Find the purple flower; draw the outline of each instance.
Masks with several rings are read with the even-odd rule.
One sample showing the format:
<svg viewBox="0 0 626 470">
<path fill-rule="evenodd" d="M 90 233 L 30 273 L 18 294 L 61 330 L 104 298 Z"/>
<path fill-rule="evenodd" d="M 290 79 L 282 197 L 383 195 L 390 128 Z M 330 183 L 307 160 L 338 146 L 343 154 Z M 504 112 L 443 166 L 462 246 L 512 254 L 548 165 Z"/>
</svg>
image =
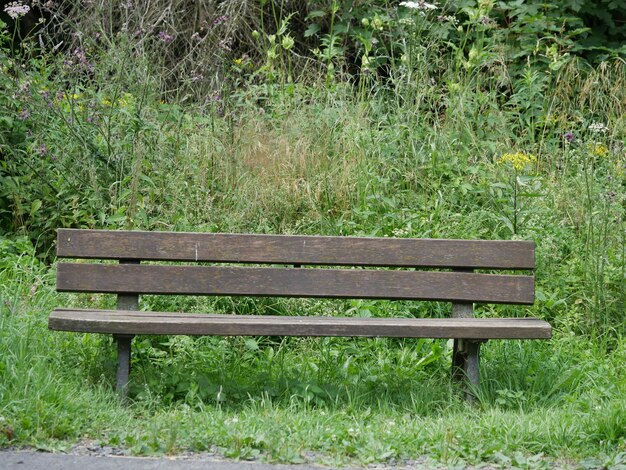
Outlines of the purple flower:
<svg viewBox="0 0 626 470">
<path fill-rule="evenodd" d="M 50 94 L 47 90 L 45 90 L 41 92 L 41 95 L 43 99 L 44 99 L 48 107 L 52 107 L 53 105 Z"/>
<path fill-rule="evenodd" d="M 41 144 L 39 148 L 38 149 L 38 153 L 43 156 L 47 154 L 48 153 L 48 149 L 46 145 L 47 144 Z"/>
<path fill-rule="evenodd" d="M 95 68 L 94 64 L 87 59 L 87 53 L 84 49 L 80 48 L 75 48 L 70 57 L 69 57 L 64 60 L 64 65 L 69 68 L 74 68 L 77 70 L 83 69 L 89 72 L 93 72 Z"/>
<path fill-rule="evenodd" d="M 167 44 L 172 42 L 175 38 L 175 36 L 171 35 L 164 31 L 160 31 L 158 34 L 158 38 L 163 42 Z"/>
<path fill-rule="evenodd" d="M 569 143 L 573 143 L 576 139 L 576 138 L 573 132 L 569 131 L 571 132 L 566 132 L 564 135 L 565 140 Z"/>
<path fill-rule="evenodd" d="M 23 121 L 27 120 L 30 116 L 30 112 L 26 109 L 22 109 L 19 114 L 18 119 L 22 121 Z"/>
<path fill-rule="evenodd" d="M 227 21 L 228 19 L 228 17 L 224 15 L 223 15 L 214 19 L 209 27 L 212 28 L 217 26 Z"/>
<path fill-rule="evenodd" d="M 87 59 L 87 55 L 86 51 L 81 48 L 76 48 L 73 53 L 73 56 L 77 64 L 93 73 L 94 70 L 94 65 Z"/>
</svg>

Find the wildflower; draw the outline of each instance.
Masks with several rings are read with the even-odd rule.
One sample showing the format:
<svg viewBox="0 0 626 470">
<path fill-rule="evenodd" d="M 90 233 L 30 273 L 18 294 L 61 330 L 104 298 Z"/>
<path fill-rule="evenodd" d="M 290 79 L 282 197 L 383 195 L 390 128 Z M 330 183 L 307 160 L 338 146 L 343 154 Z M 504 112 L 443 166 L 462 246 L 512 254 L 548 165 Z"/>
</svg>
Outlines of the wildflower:
<svg viewBox="0 0 626 470">
<path fill-rule="evenodd" d="M 576 138 L 573 132 L 569 131 L 564 134 L 565 141 L 568 143 L 573 143 L 576 139 Z"/>
<path fill-rule="evenodd" d="M 406 228 L 397 228 L 392 230 L 392 233 L 394 237 L 405 237 L 409 234 L 409 230 Z"/>
<path fill-rule="evenodd" d="M 607 146 L 603 144 L 599 143 L 591 143 L 587 145 L 588 150 L 592 156 L 600 158 L 603 158 L 607 156 L 609 152 L 609 150 Z"/>
<path fill-rule="evenodd" d="M 163 43 L 168 44 L 175 40 L 175 36 L 171 35 L 164 31 L 160 31 L 158 34 L 158 37 Z"/>
<path fill-rule="evenodd" d="M 231 48 L 232 40 L 229 38 L 227 38 L 220 41 L 219 40 L 218 47 L 221 49 L 228 52 L 232 50 Z"/>
<path fill-rule="evenodd" d="M 597 122 L 593 122 L 593 123 L 589 125 L 589 129 L 591 132 L 598 133 L 604 133 L 608 131 L 609 130 L 607 126 L 603 123 Z"/>
<path fill-rule="evenodd" d="M 52 107 L 53 105 L 53 104 L 50 93 L 48 90 L 44 90 L 40 92 L 43 99 L 44 99 L 48 107 Z"/>
<path fill-rule="evenodd" d="M 19 114 L 18 119 L 22 121 L 23 121 L 27 120 L 30 116 L 30 112 L 26 109 L 22 109 Z"/>
<path fill-rule="evenodd" d="M 537 158 L 535 155 L 527 153 L 519 152 L 513 153 L 506 153 L 497 161 L 502 164 L 507 163 L 511 164 L 516 171 L 521 171 L 528 165 L 536 162 Z"/>
<path fill-rule="evenodd" d="M 19 85 L 19 92 L 20 94 L 24 94 L 28 91 L 31 84 L 32 83 L 28 80 Z"/>
<path fill-rule="evenodd" d="M 424 1 L 403 1 L 399 4 L 407 8 L 419 10 L 434 10 L 438 8 L 436 4 L 429 3 Z"/>
<path fill-rule="evenodd" d="M 437 21 L 441 23 L 449 23 L 453 25 L 456 25 L 458 21 L 456 17 L 448 15 L 441 15 L 437 16 Z"/>
<path fill-rule="evenodd" d="M 68 67 L 74 67 L 78 69 L 81 68 L 90 72 L 93 72 L 95 68 L 94 64 L 87 59 L 87 52 L 81 48 L 77 48 L 72 52 L 71 56 L 65 59 L 64 64 Z"/>
<path fill-rule="evenodd" d="M 8 3 L 4 8 L 4 11 L 14 20 L 18 19 L 26 14 L 30 11 L 30 6 L 21 3 L 17 1 Z"/>
<path fill-rule="evenodd" d="M 44 156 L 48 153 L 48 149 L 46 145 L 42 143 L 39 147 L 37 151 L 40 154 L 38 155 Z"/>
<path fill-rule="evenodd" d="M 224 15 L 223 15 L 214 19 L 209 27 L 210 28 L 216 27 L 217 26 L 227 21 L 228 19 L 228 17 Z"/>
</svg>

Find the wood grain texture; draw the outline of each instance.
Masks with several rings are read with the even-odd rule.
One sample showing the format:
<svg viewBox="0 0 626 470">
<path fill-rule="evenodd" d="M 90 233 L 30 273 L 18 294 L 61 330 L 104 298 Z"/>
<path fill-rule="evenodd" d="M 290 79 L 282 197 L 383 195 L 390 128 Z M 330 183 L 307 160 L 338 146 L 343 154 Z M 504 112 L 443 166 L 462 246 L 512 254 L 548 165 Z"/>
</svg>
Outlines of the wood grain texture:
<svg viewBox="0 0 626 470">
<path fill-rule="evenodd" d="M 222 262 L 266 264 L 414 267 L 470 268 L 483 269 L 533 269 L 535 265 L 534 258 L 534 243 L 530 241 L 499 241 L 346 237 L 234 234 L 123 231 L 58 229 L 57 256 L 67 258 L 108 259 L 137 259 L 146 260 Z"/>
<path fill-rule="evenodd" d="M 283 268 L 257 267 L 140 265 L 123 264 L 119 265 L 60 263 L 57 269 L 57 291 L 132 294 L 169 294 L 308 297 L 388 299 L 409 300 L 429 300 L 494 303 L 532 304 L 534 300 L 534 280 L 533 276 L 476 274 L 472 273 L 413 271 L 402 270 Z"/>
<path fill-rule="evenodd" d="M 443 319 L 318 317 L 187 314 L 107 310 L 55 309 L 49 317 L 49 328 L 55 330 L 117 334 L 165 334 L 243 336 L 271 335 L 290 336 L 332 336 L 432 338 L 498 339 L 546 339 L 551 337 L 551 326 L 544 321 L 532 318 L 479 319 L 475 318 Z"/>
</svg>

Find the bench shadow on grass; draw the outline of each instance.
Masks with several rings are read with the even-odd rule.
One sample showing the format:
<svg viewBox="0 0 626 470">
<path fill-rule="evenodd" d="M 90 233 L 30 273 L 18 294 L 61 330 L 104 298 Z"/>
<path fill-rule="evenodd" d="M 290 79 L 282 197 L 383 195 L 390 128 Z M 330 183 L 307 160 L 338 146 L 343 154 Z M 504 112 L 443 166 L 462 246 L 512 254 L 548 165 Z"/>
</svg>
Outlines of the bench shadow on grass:
<svg viewBox="0 0 626 470">
<path fill-rule="evenodd" d="M 236 409 L 251 400 L 271 399 L 275 403 L 299 402 L 313 406 L 344 408 L 403 408 L 421 414 L 439 413 L 444 409 L 465 408 L 463 388 L 450 382 L 451 342 L 443 340 L 375 338 L 213 337 L 136 337 L 133 347 L 134 358 L 130 392 L 131 398 L 139 402 L 157 398 L 165 404 L 201 402 Z M 480 406 L 522 410 L 558 404 L 566 396 L 580 387 L 582 374 L 580 369 L 563 364 L 562 358 L 554 358 L 550 346 L 538 341 L 491 341 L 483 345 L 480 388 L 473 391 Z M 108 361 L 109 376 L 114 377 L 114 357 Z"/>
</svg>

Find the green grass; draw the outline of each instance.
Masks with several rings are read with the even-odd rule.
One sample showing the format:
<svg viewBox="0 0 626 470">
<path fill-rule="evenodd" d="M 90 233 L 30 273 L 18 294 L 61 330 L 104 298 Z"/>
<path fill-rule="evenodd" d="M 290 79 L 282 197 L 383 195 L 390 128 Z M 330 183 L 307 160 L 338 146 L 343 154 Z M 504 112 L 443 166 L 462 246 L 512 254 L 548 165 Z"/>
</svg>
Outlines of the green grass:
<svg viewBox="0 0 626 470">
<path fill-rule="evenodd" d="M 363 339 L 272 339 L 157 337 L 135 339 L 131 394 L 133 398 L 128 410 L 119 404 L 113 392 L 114 347 L 107 336 L 51 332 L 46 328 L 46 318 L 53 306 L 78 300 L 53 293 L 53 272 L 27 254 L 6 256 L 12 263 L 1 271 L 2 299 L 0 323 L 0 445 L 31 445 L 44 449 L 64 450 L 80 439 L 89 438 L 106 445 L 119 446 L 136 455 L 171 454 L 183 451 L 216 451 L 228 457 L 242 459 L 260 458 L 278 462 L 312 461 L 331 465 L 362 464 L 409 460 L 425 455 L 444 464 L 510 463 L 521 468 L 540 468 L 553 459 L 602 463 L 618 462 L 626 448 L 626 378 L 623 371 L 626 349 L 620 340 L 612 351 L 585 338 L 558 331 L 551 341 L 491 341 L 483 347 L 482 378 L 477 407 L 468 406 L 449 382 L 450 351 L 447 343 L 422 340 Z"/>
</svg>

